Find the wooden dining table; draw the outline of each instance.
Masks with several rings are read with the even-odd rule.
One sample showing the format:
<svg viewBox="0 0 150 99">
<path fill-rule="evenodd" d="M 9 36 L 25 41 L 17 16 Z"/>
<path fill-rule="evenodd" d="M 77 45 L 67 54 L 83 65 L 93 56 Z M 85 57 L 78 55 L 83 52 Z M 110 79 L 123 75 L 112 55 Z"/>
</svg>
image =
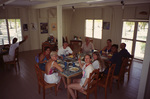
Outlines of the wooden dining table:
<svg viewBox="0 0 150 99">
<path fill-rule="evenodd" d="M 66 66 L 62 67 L 64 71 L 59 73 L 64 76 L 65 78 L 66 76 L 67 81 L 67 85 L 71 84 L 71 78 L 74 77 L 75 77 L 82 74 L 82 70 L 79 65 L 75 65 L 74 67 L 76 67 L 80 69 L 76 71 L 70 71 L 70 68 L 72 68 L 74 66 L 72 65 L 74 62 L 77 62 L 77 59 L 73 58 L 70 58 L 68 57 L 63 60 L 58 59 L 60 60 L 56 62 L 59 64 L 65 65 L 64 64 L 64 62 L 67 62 L 67 66 L 65 67 Z M 81 53 L 80 55 L 82 59 L 83 59 L 86 54 L 87 53 Z M 68 89 L 67 92 L 67 99 L 70 99 L 70 95 Z M 108 58 L 104 56 L 103 55 L 102 59 L 107 60 Z M 92 53 L 88 53 L 91 55 L 92 55 Z"/>
<path fill-rule="evenodd" d="M 67 62 L 67 66 L 62 68 L 64 69 L 63 70 L 65 71 L 59 73 L 64 76 L 64 78 L 65 76 L 67 80 L 67 84 L 68 86 L 71 82 L 71 78 L 74 77 L 75 77 L 82 74 L 82 70 L 79 66 L 75 65 L 74 67 L 78 68 L 78 70 L 76 71 L 70 71 L 70 67 L 71 68 L 74 66 L 72 65 L 74 61 L 75 62 L 78 61 L 72 58 L 68 59 L 68 57 L 66 60 L 60 61 L 59 60 L 58 64 L 65 64 L 63 63 L 69 60 L 69 62 Z M 67 92 L 67 99 L 70 99 L 70 95 L 68 89 Z"/>
</svg>

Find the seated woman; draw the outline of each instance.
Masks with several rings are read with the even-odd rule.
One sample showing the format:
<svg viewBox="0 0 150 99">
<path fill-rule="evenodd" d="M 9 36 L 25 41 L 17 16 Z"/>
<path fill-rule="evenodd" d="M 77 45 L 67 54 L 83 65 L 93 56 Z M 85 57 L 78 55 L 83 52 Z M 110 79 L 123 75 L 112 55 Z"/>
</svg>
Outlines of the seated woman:
<svg viewBox="0 0 150 99">
<path fill-rule="evenodd" d="M 107 52 L 107 54 L 111 52 L 112 41 L 113 40 L 109 39 L 107 41 L 107 46 L 104 47 L 100 52 L 101 55 L 105 55 Z"/>
<path fill-rule="evenodd" d="M 79 61 L 80 69 L 81 67 L 83 71 L 83 75 L 81 79 L 74 79 L 72 84 L 68 85 L 68 88 L 69 92 L 71 95 L 73 99 L 76 99 L 77 98 L 76 94 L 77 96 L 76 91 L 75 92 L 74 94 L 73 90 L 79 90 L 84 91 L 86 88 L 87 90 L 88 77 L 89 79 L 90 74 L 90 72 L 91 74 L 94 69 L 91 63 L 91 56 L 87 54 L 86 56 L 85 54 L 85 64 L 83 65 L 82 66 L 80 58 L 78 61 Z"/>
<path fill-rule="evenodd" d="M 45 66 L 47 62 L 50 58 L 50 47 L 46 47 L 44 50 L 44 52 L 40 54 L 39 61 L 39 68 L 44 71 L 45 71 Z"/>
<path fill-rule="evenodd" d="M 92 64 L 95 70 L 96 69 L 100 69 L 100 73 L 101 72 L 105 69 L 104 62 L 101 58 L 99 52 L 93 52 L 93 56 L 94 62 Z"/>
<path fill-rule="evenodd" d="M 64 77 L 61 77 L 61 75 L 59 75 L 56 71 L 55 73 L 55 69 L 57 69 L 62 72 L 64 70 L 54 61 L 56 61 L 58 56 L 57 57 L 57 52 L 53 51 L 50 53 L 51 58 L 47 63 L 45 67 L 45 70 L 46 74 L 44 76 L 44 80 L 48 83 L 54 83 L 58 84 L 57 89 L 58 91 L 58 86 L 59 88 L 61 78 L 62 78 L 63 82 L 65 86 L 65 89 L 67 87 L 65 81 Z"/>
</svg>

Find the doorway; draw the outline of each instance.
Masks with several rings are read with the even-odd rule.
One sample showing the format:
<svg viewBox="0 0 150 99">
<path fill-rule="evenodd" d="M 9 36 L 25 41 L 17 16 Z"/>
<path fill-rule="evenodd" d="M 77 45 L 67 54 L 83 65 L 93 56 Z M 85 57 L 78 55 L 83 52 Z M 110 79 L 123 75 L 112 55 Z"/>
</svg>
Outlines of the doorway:
<svg viewBox="0 0 150 99">
<path fill-rule="evenodd" d="M 145 48 L 146 44 L 146 40 L 148 32 L 148 22 L 146 21 L 123 21 L 122 37 L 121 42 L 124 43 L 122 42 L 126 43 L 126 48 L 129 52 L 130 53 L 135 56 L 133 57 L 136 59 L 138 59 L 143 60 L 144 58 Z"/>
</svg>

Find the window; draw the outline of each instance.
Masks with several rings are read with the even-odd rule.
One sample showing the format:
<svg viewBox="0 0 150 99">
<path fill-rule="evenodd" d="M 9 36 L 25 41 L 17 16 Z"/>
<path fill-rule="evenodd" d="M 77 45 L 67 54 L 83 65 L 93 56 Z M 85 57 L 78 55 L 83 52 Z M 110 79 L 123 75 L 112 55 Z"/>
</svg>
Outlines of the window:
<svg viewBox="0 0 150 99">
<path fill-rule="evenodd" d="M 102 20 L 98 19 L 93 19 L 95 20 L 91 19 L 86 19 L 85 25 L 86 23 L 85 28 L 85 36 L 88 37 L 92 38 L 101 39 L 102 37 Z"/>
<path fill-rule="evenodd" d="M 18 38 L 18 42 L 22 40 L 22 39 L 21 24 L 20 19 L 6 19 L 8 20 L 4 19 L 0 19 L 0 45 L 9 44 L 9 42 L 12 43 L 12 39 L 15 37 Z"/>
<path fill-rule="evenodd" d="M 136 21 L 124 21 L 123 23 L 122 38 L 121 42 L 127 43 L 126 44 L 127 46 L 126 47 L 131 54 L 133 54 L 136 59 L 138 59 L 143 60 L 145 51 L 146 41 L 147 36 L 148 32 L 148 22 Z"/>
</svg>

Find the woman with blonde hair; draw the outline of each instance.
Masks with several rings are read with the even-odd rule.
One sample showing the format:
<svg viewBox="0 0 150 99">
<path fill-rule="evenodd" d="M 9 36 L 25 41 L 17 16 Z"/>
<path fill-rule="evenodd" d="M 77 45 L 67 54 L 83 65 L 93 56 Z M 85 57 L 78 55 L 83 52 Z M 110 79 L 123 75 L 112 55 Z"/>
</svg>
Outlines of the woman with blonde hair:
<svg viewBox="0 0 150 99">
<path fill-rule="evenodd" d="M 56 51 L 52 51 L 50 54 L 51 58 L 47 63 L 45 67 L 45 70 L 46 74 L 44 76 L 44 80 L 48 83 L 54 83 L 58 84 L 57 89 L 58 91 L 58 86 L 59 88 L 61 77 L 65 86 L 65 89 L 67 87 L 66 84 L 64 77 L 59 74 L 57 73 L 59 72 L 55 72 L 55 69 L 57 69 L 61 72 L 63 72 L 63 69 L 54 61 L 56 61 L 58 56 L 57 57 L 57 52 Z"/>
</svg>

